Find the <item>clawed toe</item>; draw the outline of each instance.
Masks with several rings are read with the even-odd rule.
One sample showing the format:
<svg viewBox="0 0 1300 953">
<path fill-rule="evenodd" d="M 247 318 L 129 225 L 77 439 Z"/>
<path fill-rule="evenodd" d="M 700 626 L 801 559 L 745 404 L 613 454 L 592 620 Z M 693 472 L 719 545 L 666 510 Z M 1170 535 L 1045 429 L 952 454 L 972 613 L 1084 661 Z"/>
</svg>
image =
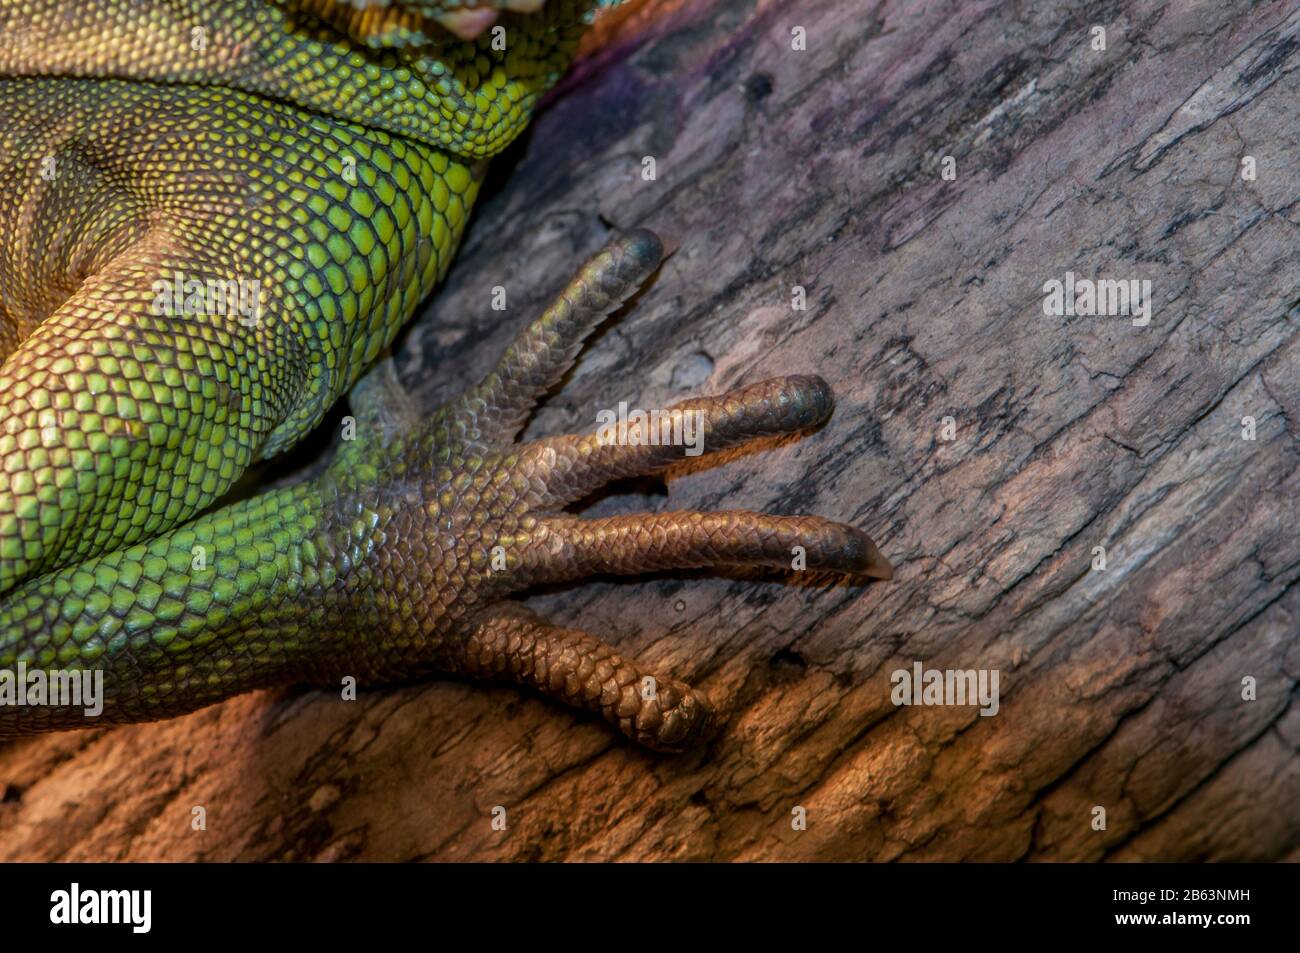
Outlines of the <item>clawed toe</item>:
<svg viewBox="0 0 1300 953">
<path fill-rule="evenodd" d="M 692 454 L 711 453 L 771 435 L 806 431 L 823 423 L 835 408 L 832 390 L 819 376 L 797 375 L 760 382 L 717 396 L 695 398 L 582 435 L 562 435 L 518 445 L 513 442 L 538 400 L 570 369 L 587 333 L 629 298 L 657 267 L 663 253 L 658 239 L 646 231 L 622 235 L 584 265 L 548 310 L 516 339 L 483 383 L 443 409 L 424 436 L 405 445 L 397 472 L 413 471 L 437 458 L 439 468 L 423 491 L 426 512 L 453 553 L 446 574 L 457 576 L 472 566 L 463 600 L 480 609 L 448 667 L 472 676 L 513 680 L 566 703 L 598 712 L 626 736 L 655 750 L 678 751 L 699 743 L 715 726 L 709 698 L 681 682 L 657 679 L 592 635 L 552 625 L 519 608 L 506 597 L 535 585 L 574 581 L 597 575 L 730 566 L 761 566 L 793 571 L 826 571 L 888 580 L 894 569 L 868 536 L 856 528 L 813 516 L 778 516 L 746 511 L 652 513 L 584 519 L 563 509 L 614 479 L 656 473 Z"/>
</svg>

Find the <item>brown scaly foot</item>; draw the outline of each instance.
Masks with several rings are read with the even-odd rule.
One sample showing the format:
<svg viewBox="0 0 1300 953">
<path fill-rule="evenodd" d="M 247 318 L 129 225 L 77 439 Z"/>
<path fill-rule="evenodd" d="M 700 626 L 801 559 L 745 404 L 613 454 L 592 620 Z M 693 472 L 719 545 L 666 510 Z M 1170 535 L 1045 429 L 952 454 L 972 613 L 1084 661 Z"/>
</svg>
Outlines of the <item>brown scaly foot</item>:
<svg viewBox="0 0 1300 953">
<path fill-rule="evenodd" d="M 462 533 L 446 542 L 464 556 L 450 561 L 464 572 L 451 637 L 441 640 L 440 667 L 463 675 L 525 684 L 561 702 L 598 712 L 627 736 L 653 750 L 683 750 L 706 735 L 714 717 L 707 696 L 680 682 L 651 675 L 592 635 L 551 625 L 504 597 L 540 583 L 567 582 L 602 573 L 628 574 L 723 565 L 789 567 L 799 546 L 810 568 L 889 579 L 893 570 L 867 535 L 854 528 L 812 516 L 786 517 L 747 512 L 673 512 L 582 519 L 561 510 L 612 480 L 656 472 L 683 458 L 684 447 L 640 442 L 646 428 L 633 426 L 626 442 L 609 442 L 596 434 L 556 436 L 518 445 L 514 441 L 537 401 L 571 366 L 586 335 L 639 288 L 661 261 L 662 245 L 653 233 L 638 230 L 617 239 L 585 265 L 551 308 L 518 338 L 486 381 L 440 411 L 424 437 L 392 445 L 404 471 L 420 471 L 434 458 L 451 465 L 435 476 L 438 520 Z M 766 435 L 795 432 L 818 425 L 831 415 L 834 400 L 829 386 L 816 376 L 793 376 L 757 383 L 720 396 L 685 400 L 662 413 L 679 424 L 685 414 L 703 422 L 704 452 L 718 451 Z M 361 405 L 390 410 L 404 401 L 389 370 L 382 370 L 365 383 Z M 456 462 L 468 458 L 473 476 L 454 477 Z"/>
<path fill-rule="evenodd" d="M 683 458 L 685 446 L 646 441 L 646 418 L 632 425 L 620 442 L 594 434 L 515 442 L 535 403 L 570 368 L 586 335 L 633 294 L 661 261 L 661 245 L 642 230 L 619 238 L 586 264 L 554 304 L 515 341 L 485 381 L 426 420 L 400 389 L 390 361 L 383 362 L 353 389 L 356 431 L 319 476 L 220 508 L 167 533 L 23 583 L 0 606 L 0 666 L 55 667 L 104 672 L 103 710 L 90 721 L 77 705 L 0 706 L 0 735 L 170 717 L 255 688 L 299 680 L 335 686 L 347 675 L 369 685 L 438 670 L 528 685 L 557 700 L 598 712 L 627 736 L 653 749 L 680 750 L 705 736 L 713 713 L 704 695 L 679 682 L 651 675 L 591 635 L 556 627 L 525 611 L 508 597 L 529 587 L 591 576 L 726 565 L 794 566 L 887 578 L 892 571 L 865 533 L 818 517 L 785 517 L 746 512 L 673 512 L 582 519 L 563 510 L 615 478 L 652 473 Z M 720 396 L 686 400 L 661 413 L 682 438 L 686 420 L 698 425 L 705 453 L 818 425 L 832 413 L 832 392 L 817 376 L 794 376 L 757 383 Z"/>
</svg>

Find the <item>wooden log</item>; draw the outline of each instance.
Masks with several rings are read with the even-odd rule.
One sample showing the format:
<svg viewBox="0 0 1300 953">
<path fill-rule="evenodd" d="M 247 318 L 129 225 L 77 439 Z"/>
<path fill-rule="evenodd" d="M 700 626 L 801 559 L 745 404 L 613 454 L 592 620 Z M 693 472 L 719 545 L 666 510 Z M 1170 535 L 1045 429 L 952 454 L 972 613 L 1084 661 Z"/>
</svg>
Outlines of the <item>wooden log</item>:
<svg viewBox="0 0 1300 953">
<path fill-rule="evenodd" d="M 597 581 L 529 598 L 549 618 L 603 634 L 659 670 L 705 687 L 725 715 L 721 733 L 702 751 L 667 757 L 638 750 L 595 720 L 515 690 L 446 680 L 364 692 L 356 703 L 305 688 L 257 693 L 166 723 L 25 739 L 0 750 L 0 859 L 1300 859 L 1300 643 L 1298 233 L 1300 226 L 1300 15 L 1290 3 L 1130 2 L 955 3 L 665 0 L 624 15 L 497 169 L 448 285 L 429 302 L 398 350 L 403 378 L 426 408 L 468 386 L 612 227 L 650 226 L 677 249 L 632 311 L 591 343 L 578 369 L 530 424 L 530 435 L 592 428 L 599 407 L 653 406 L 786 373 L 817 371 L 836 388 L 838 411 L 819 432 L 605 494 L 587 512 L 738 507 L 835 517 L 870 531 L 898 569 L 893 581 L 868 585 L 698 574 Z M 1075 277 L 1150 282 L 1151 318 L 1044 314 L 1045 284 Z M 895 673 L 924 669 L 998 671 L 999 707 L 894 705 Z M 507 289 L 508 311 L 491 310 L 495 286 Z M 192 829 L 194 807 L 207 809 L 207 830 Z"/>
</svg>

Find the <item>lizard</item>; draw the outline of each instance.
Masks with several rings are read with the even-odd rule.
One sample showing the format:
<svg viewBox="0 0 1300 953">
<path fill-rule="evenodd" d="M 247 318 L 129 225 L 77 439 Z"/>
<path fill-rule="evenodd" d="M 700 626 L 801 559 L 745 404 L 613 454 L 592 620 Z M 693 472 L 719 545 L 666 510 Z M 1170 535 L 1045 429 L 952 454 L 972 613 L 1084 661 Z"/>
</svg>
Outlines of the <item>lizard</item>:
<svg viewBox="0 0 1300 953">
<path fill-rule="evenodd" d="M 0 705 L 0 736 L 174 717 L 247 691 L 288 683 L 390 682 L 440 673 L 516 684 L 602 716 L 627 738 L 655 750 L 680 751 L 708 736 L 717 723 L 707 694 L 673 678 L 655 676 L 593 634 L 552 624 L 511 597 L 530 588 L 602 575 L 735 565 L 786 567 L 801 546 L 809 569 L 889 579 L 891 565 L 862 530 L 816 517 L 680 511 L 584 518 L 565 511 L 613 479 L 662 472 L 683 453 L 633 430 L 623 442 L 571 433 L 520 441 L 529 414 L 575 362 L 585 338 L 654 275 L 664 254 L 660 238 L 642 228 L 616 234 L 512 342 L 487 378 L 431 415 L 418 411 L 398 380 L 389 348 L 396 333 L 446 273 L 490 158 L 513 140 L 568 64 L 592 13 L 619 0 L 422 0 L 0 0 L 0 656 L 0 666 L 103 674 L 103 712 L 93 721 L 72 704 Z M 705 452 L 817 427 L 833 413 L 833 392 L 820 377 L 795 374 L 672 405 L 665 420 L 702 420 Z M 297 482 L 222 501 L 248 466 L 292 447 L 347 395 L 355 439 L 337 440 L 327 466 Z M 231 287 L 227 301 L 191 295 Z"/>
</svg>

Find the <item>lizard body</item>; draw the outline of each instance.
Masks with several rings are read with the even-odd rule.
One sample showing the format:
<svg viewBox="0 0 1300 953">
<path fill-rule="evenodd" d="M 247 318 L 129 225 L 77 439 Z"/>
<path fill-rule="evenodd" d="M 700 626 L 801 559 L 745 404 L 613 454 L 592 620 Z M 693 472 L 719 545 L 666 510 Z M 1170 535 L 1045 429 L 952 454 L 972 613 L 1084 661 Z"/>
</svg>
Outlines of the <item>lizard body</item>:
<svg viewBox="0 0 1300 953">
<path fill-rule="evenodd" d="M 597 0 L 551 0 L 542 11 L 501 20 L 512 40 L 505 51 L 446 33 L 430 17 L 458 15 L 456 3 L 355 8 L 327 0 L 128 3 L 124 0 L 2 0 L 0 13 L 0 481 L 0 666 L 104 671 L 107 682 L 103 724 L 166 717 L 251 689 L 296 680 L 326 684 L 348 674 L 372 683 L 436 670 L 516 681 L 601 713 L 627 735 L 649 746 L 676 750 L 704 734 L 711 717 L 705 697 L 670 679 L 646 693 L 641 669 L 589 634 L 552 627 L 506 598 L 527 586 L 593 575 L 724 564 L 789 565 L 792 547 L 803 546 L 809 567 L 888 576 L 889 566 L 862 532 L 812 517 L 677 513 L 581 520 L 562 511 L 612 478 L 664 469 L 681 448 L 603 443 L 591 435 L 515 442 L 531 407 L 570 367 L 586 334 L 637 290 L 663 254 L 649 232 L 624 234 L 587 264 L 481 385 L 421 422 L 380 355 L 446 270 L 479 187 L 483 161 L 518 134 L 538 97 L 561 73 Z M 820 378 L 789 377 L 678 405 L 671 414 L 701 414 L 710 452 L 757 436 L 813 427 L 831 414 L 832 394 Z M 211 510 L 251 462 L 290 447 L 351 389 L 358 431 L 319 476 Z M 38 705 L 0 709 L 0 735 L 87 725 L 79 708 Z M 251 308 L 186 309 L 189 291 L 253 288 Z"/>
</svg>

